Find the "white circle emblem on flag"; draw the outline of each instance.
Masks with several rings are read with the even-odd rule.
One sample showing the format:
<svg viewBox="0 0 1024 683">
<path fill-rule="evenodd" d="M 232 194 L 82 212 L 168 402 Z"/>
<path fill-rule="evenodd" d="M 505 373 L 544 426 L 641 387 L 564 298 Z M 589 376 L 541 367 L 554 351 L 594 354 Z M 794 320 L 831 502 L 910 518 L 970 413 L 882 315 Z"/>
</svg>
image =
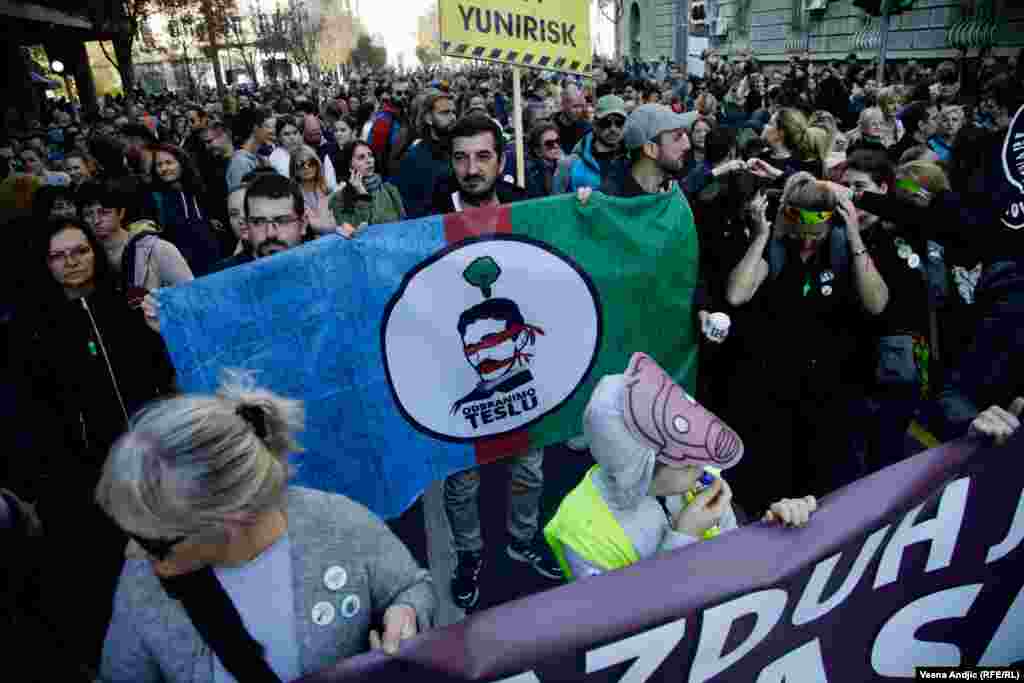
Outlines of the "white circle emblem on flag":
<svg viewBox="0 0 1024 683">
<path fill-rule="evenodd" d="M 597 289 L 583 270 L 569 258 L 545 243 L 512 234 L 468 239 L 441 251 L 412 270 L 386 308 L 382 325 L 383 356 L 390 388 L 401 413 L 418 429 L 443 440 L 466 441 L 507 433 L 523 428 L 559 407 L 574 394 L 594 365 L 601 338 L 601 311 Z"/>
</svg>

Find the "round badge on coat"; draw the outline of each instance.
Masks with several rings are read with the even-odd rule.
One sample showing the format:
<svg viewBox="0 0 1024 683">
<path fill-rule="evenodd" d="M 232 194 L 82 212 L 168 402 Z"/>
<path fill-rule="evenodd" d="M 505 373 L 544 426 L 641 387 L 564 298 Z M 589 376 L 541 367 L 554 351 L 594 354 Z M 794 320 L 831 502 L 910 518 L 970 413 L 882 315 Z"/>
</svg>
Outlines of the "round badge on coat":
<svg viewBox="0 0 1024 683">
<path fill-rule="evenodd" d="M 331 591 L 337 591 L 343 588 L 347 582 L 347 572 L 342 566 L 332 566 L 325 571 L 324 579 L 324 583 L 327 589 Z"/>
<path fill-rule="evenodd" d="M 341 613 L 346 619 L 354 617 L 359 612 L 361 604 L 359 596 L 351 594 L 344 598 L 341 605 Z"/>
<path fill-rule="evenodd" d="M 831 295 L 833 291 L 833 288 L 829 285 L 825 285 L 821 290 L 822 294 L 827 297 Z"/>
<path fill-rule="evenodd" d="M 910 268 L 916 269 L 921 265 L 921 260 L 919 256 L 915 253 L 911 253 L 907 259 L 907 262 Z"/>
<path fill-rule="evenodd" d="M 334 620 L 336 615 L 336 611 L 333 605 L 329 602 L 324 601 L 315 604 L 312 610 L 312 619 L 314 623 L 320 626 L 325 626 L 331 624 Z"/>
</svg>

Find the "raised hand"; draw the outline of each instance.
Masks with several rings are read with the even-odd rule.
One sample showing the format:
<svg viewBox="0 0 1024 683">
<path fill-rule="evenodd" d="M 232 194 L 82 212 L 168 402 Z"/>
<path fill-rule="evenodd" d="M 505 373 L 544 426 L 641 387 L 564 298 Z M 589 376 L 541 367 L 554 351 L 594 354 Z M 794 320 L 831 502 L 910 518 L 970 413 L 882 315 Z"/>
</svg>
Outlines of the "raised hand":
<svg viewBox="0 0 1024 683">
<path fill-rule="evenodd" d="M 971 424 L 968 432 L 970 436 L 990 439 L 998 446 L 1005 444 L 1009 439 L 1020 427 L 1020 418 L 1024 405 L 1024 398 L 1018 397 L 1013 402 L 1008 411 L 997 405 L 992 406 L 979 414 Z"/>
<path fill-rule="evenodd" d="M 815 496 L 809 495 L 798 499 L 784 499 L 772 504 L 764 516 L 763 521 L 770 522 L 778 522 L 786 526 L 800 527 L 806 524 L 817 507 L 817 502 Z"/>
<path fill-rule="evenodd" d="M 711 485 L 707 487 L 695 496 L 693 501 L 681 509 L 676 515 L 673 521 L 673 528 L 678 532 L 700 539 L 707 530 L 717 525 L 725 511 L 731 502 L 732 496 L 731 487 L 720 477 L 716 477 Z"/>
</svg>

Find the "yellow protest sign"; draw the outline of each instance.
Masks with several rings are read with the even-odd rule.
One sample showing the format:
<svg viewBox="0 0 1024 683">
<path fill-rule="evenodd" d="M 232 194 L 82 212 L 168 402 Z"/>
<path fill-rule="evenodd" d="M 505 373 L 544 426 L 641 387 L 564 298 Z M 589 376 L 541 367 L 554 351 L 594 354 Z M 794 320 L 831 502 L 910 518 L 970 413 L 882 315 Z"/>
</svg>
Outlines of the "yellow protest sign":
<svg viewBox="0 0 1024 683">
<path fill-rule="evenodd" d="M 590 29 L 590 0 L 439 0 L 440 35 L 443 55 L 491 61 L 579 74 L 590 73 L 592 53 Z"/>
</svg>

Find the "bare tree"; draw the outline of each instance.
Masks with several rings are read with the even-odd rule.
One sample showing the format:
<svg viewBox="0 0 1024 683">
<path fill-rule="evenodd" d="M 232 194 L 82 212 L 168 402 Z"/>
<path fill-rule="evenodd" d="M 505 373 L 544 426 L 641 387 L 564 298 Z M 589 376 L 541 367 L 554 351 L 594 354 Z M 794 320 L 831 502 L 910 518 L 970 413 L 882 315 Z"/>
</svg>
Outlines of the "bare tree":
<svg viewBox="0 0 1024 683">
<path fill-rule="evenodd" d="M 278 6 L 270 15 L 260 11 L 256 15 L 257 42 L 261 50 L 272 55 L 285 54 L 289 60 L 301 69 L 305 69 L 311 81 L 319 81 L 320 60 L 319 55 L 321 28 L 322 20 L 318 10 L 311 12 L 302 0 L 289 0 L 287 7 Z"/>
<path fill-rule="evenodd" d="M 256 28 L 257 20 L 255 16 L 249 18 L 253 23 L 253 33 L 246 33 L 244 19 L 238 16 L 231 16 L 227 22 L 225 40 L 225 46 L 240 56 L 250 80 L 255 84 L 259 82 L 257 70 L 258 53 L 258 37 L 254 39 L 258 34 Z"/>
<path fill-rule="evenodd" d="M 218 92 L 223 97 L 225 86 L 219 55 L 229 31 L 230 17 L 236 13 L 236 0 L 193 0 L 197 13 L 203 18 L 200 27 L 200 38 L 205 44 L 203 51 L 212 65 Z"/>
<path fill-rule="evenodd" d="M 154 10 L 153 2 L 149 0 L 116 0 L 106 3 L 88 3 L 95 24 L 110 32 L 113 36 L 111 40 L 114 53 L 112 57 L 103 40 L 99 42 L 103 54 L 120 75 L 123 89 L 127 92 L 134 88 L 134 75 L 133 52 L 134 44 L 146 19 Z"/>
<path fill-rule="evenodd" d="M 198 92 L 203 73 L 198 59 L 200 55 L 195 46 L 199 32 L 201 21 L 188 6 L 166 10 L 168 44 L 157 46 L 158 51 L 166 55 L 179 71 L 185 75 L 189 91 L 194 95 Z"/>
</svg>

